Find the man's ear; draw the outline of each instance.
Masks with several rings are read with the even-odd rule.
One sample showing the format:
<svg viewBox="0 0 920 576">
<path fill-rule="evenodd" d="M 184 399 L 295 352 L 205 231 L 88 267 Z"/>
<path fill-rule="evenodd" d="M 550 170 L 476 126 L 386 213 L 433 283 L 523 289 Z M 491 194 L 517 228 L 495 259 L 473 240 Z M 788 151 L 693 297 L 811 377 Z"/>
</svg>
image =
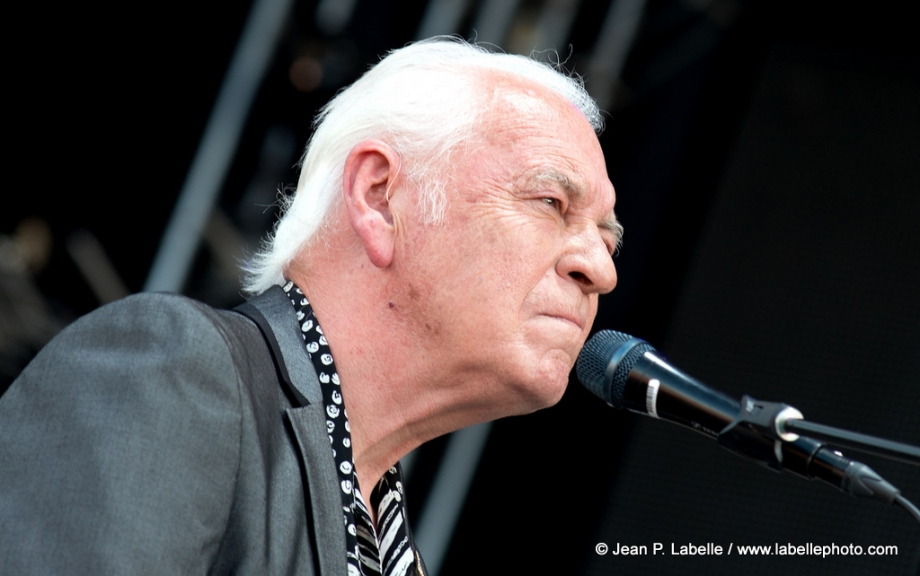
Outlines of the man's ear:
<svg viewBox="0 0 920 576">
<path fill-rule="evenodd" d="M 351 226 L 360 239 L 371 262 L 377 267 L 385 268 L 392 262 L 396 236 L 396 220 L 391 210 L 391 196 L 397 187 L 401 161 L 397 152 L 387 144 L 376 140 L 367 140 L 356 145 L 351 151 L 346 159 L 343 179 L 345 204 Z"/>
</svg>

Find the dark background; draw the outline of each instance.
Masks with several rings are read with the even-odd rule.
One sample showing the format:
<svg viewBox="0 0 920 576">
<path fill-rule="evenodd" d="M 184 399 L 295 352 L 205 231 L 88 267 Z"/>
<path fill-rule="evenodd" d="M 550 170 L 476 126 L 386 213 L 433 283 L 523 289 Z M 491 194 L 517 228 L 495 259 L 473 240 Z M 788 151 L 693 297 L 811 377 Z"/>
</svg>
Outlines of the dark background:
<svg viewBox="0 0 920 576">
<path fill-rule="evenodd" d="M 645 338 L 687 371 L 724 392 L 792 403 L 812 420 L 916 444 L 920 441 L 920 62 L 910 3 L 764 2 L 737 0 L 649 0 L 618 83 L 606 85 L 615 95 L 602 141 L 618 197 L 617 212 L 628 233 L 618 259 L 619 287 L 603 301 L 595 328 L 613 328 Z M 107 299 L 92 288 L 72 255 L 88 245 L 100 247 L 117 278 L 108 295 L 141 290 L 250 8 L 248 0 L 200 1 L 143 6 L 101 1 L 91 6 L 56 3 L 12 10 L 9 21 L 6 187 L 0 225 L 0 391 L 55 331 Z M 851 499 L 824 485 L 761 469 L 686 431 L 611 410 L 575 384 L 553 410 L 495 423 L 443 568 L 442 574 L 503 573 L 598 574 L 774 574 L 913 574 L 920 558 L 920 528 L 903 510 Z M 295 164 L 307 140 L 315 109 L 385 53 L 414 39 L 428 2 L 358 0 L 347 26 L 337 33 L 316 24 L 316 2 L 296 2 L 225 180 L 208 242 L 203 244 L 183 292 L 221 307 L 242 301 L 232 262 L 254 248 L 271 222 L 277 191 L 296 182 Z M 598 543 L 673 544 L 897 544 L 899 555 L 880 558 L 598 557 L 593 546 Z M 565 44 L 557 47 L 568 67 L 585 74 L 610 1 L 582 0 Z M 920 499 L 920 469 L 868 456 L 860 457 L 917 503 Z M 409 486 L 414 511 L 421 510 L 444 441 L 422 450 Z M 503 48 L 523 51 L 533 19 L 554 2 L 521 1 Z M 472 22 L 489 3 L 470 1 L 458 34 L 473 38 Z M 296 86 L 304 81 L 303 68 L 323 70 L 315 86 Z"/>
</svg>

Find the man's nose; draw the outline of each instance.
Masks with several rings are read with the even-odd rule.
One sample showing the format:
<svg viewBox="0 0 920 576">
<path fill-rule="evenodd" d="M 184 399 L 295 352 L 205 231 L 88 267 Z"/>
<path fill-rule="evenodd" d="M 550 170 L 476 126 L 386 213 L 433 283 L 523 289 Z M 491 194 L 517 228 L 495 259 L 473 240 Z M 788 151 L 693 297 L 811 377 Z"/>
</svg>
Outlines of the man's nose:
<svg viewBox="0 0 920 576">
<path fill-rule="evenodd" d="M 617 283 L 617 275 L 614 263 L 607 246 L 600 234 L 596 229 L 592 230 L 584 230 L 581 234 L 573 235 L 570 248 L 557 264 L 557 271 L 561 276 L 571 278 L 579 284 L 583 292 L 588 293 L 606 294 L 612 291 Z"/>
</svg>

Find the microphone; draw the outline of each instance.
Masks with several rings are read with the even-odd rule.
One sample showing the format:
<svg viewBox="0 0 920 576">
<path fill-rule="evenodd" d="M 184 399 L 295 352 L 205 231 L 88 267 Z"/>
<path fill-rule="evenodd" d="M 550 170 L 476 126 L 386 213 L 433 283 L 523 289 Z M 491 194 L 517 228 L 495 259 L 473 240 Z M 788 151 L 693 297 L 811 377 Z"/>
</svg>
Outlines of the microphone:
<svg viewBox="0 0 920 576">
<path fill-rule="evenodd" d="M 777 421 L 803 417 L 799 411 L 788 406 L 759 402 L 745 395 L 743 405 L 728 395 L 710 388 L 674 367 L 649 344 L 643 340 L 616 331 L 600 331 L 586 343 L 576 362 L 577 377 L 587 389 L 613 407 L 623 409 L 679 424 L 716 440 L 725 448 L 777 471 L 787 470 L 808 479 L 820 479 L 849 494 L 892 503 L 900 492 L 866 465 L 849 459 L 821 442 L 777 429 L 774 434 L 784 441 L 771 438 L 749 422 L 759 418 L 775 429 Z M 775 411 L 757 414 L 768 404 L 775 407 Z"/>
<path fill-rule="evenodd" d="M 586 343 L 577 360 L 576 371 L 579 379 L 586 388 L 613 407 L 628 410 L 683 425 L 712 438 L 717 438 L 720 431 L 736 419 L 741 409 L 738 401 L 720 392 L 711 389 L 672 366 L 647 342 L 623 333 L 612 331 L 601 331 Z"/>
</svg>

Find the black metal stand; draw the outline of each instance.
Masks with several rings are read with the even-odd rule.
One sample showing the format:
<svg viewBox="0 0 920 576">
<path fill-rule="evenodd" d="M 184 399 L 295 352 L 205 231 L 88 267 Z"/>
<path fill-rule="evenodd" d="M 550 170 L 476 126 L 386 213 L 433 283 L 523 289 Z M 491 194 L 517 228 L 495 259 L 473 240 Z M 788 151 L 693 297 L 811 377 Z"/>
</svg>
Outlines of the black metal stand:
<svg viewBox="0 0 920 576">
<path fill-rule="evenodd" d="M 723 447 L 776 471 L 787 470 L 808 479 L 820 479 L 851 495 L 880 501 L 888 504 L 905 502 L 898 489 L 886 481 L 865 464 L 847 458 L 821 441 L 829 436 L 833 439 L 843 437 L 849 445 L 856 445 L 862 450 L 914 464 L 915 457 L 920 455 L 920 450 L 912 446 L 827 427 L 805 423 L 799 411 L 785 404 L 760 401 L 745 395 L 736 419 L 718 434 L 717 440 Z M 819 441 L 796 433 L 807 428 L 809 433 L 816 428 L 844 433 L 819 435 Z M 913 514 L 910 507 L 904 506 Z"/>
<path fill-rule="evenodd" d="M 789 432 L 805 435 L 827 441 L 833 444 L 915 465 L 920 466 L 920 448 L 907 444 L 806 421 L 801 419 L 791 418 L 782 421 L 777 421 L 777 426 L 781 432 Z"/>
</svg>

